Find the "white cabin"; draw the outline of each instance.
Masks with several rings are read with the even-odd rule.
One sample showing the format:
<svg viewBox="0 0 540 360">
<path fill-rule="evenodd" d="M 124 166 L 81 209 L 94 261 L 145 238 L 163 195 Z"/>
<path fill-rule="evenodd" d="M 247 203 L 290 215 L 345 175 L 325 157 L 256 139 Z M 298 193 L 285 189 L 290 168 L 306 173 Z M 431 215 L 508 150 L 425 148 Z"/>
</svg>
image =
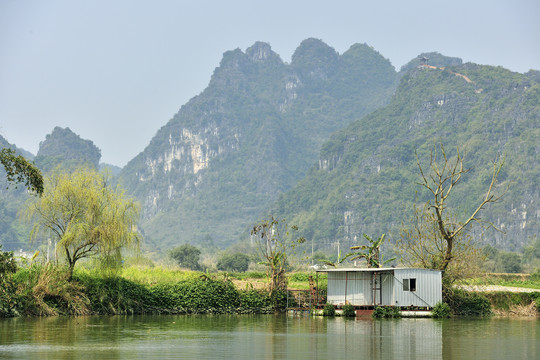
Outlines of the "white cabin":
<svg viewBox="0 0 540 360">
<path fill-rule="evenodd" d="M 328 269 L 318 271 L 328 273 L 327 303 L 338 305 L 350 304 L 356 306 L 379 306 L 420 307 L 433 308 L 437 303 L 442 301 L 442 274 L 440 270 L 408 268 L 370 268 L 364 269 L 351 268 L 347 269 Z"/>
</svg>

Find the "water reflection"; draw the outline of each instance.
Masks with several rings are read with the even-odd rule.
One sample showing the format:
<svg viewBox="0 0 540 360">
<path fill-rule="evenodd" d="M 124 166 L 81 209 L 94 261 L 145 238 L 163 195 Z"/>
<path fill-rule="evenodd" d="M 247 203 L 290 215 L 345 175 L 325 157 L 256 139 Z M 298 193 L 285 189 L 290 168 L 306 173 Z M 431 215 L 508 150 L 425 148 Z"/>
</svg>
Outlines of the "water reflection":
<svg viewBox="0 0 540 360">
<path fill-rule="evenodd" d="M 345 319 L 335 319 L 338 321 L 329 321 L 327 332 L 332 340 L 329 346 L 331 353 L 345 349 L 345 354 L 361 354 L 370 359 L 442 359 L 442 323 L 428 319 L 410 319 L 374 321 L 369 319 L 352 321 Z"/>
<path fill-rule="evenodd" d="M 28 318 L 0 319 L 0 358 L 21 359 L 37 358 L 44 359 L 130 359 L 134 358 L 187 359 L 225 358 L 240 359 L 341 359 L 358 358 L 381 359 L 454 359 L 472 358 L 479 359 L 535 358 L 540 333 L 539 322 L 534 320 L 499 319 L 437 321 L 429 319 L 410 319 L 378 321 L 340 318 L 269 316 L 247 316 L 222 315 L 218 316 L 129 316 L 57 318 Z"/>
<path fill-rule="evenodd" d="M 471 320 L 451 319 L 443 322 L 443 359 L 538 359 L 540 352 L 540 322 L 534 318 L 495 318 L 491 319 L 477 319 Z"/>
</svg>

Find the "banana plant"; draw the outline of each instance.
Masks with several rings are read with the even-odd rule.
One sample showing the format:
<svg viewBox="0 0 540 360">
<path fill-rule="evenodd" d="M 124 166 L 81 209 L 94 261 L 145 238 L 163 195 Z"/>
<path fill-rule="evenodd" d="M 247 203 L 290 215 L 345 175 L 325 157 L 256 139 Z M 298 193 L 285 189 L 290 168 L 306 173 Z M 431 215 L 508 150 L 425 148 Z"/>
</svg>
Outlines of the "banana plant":
<svg viewBox="0 0 540 360">
<path fill-rule="evenodd" d="M 380 252 L 380 247 L 384 241 L 385 235 L 384 234 L 376 240 L 374 240 L 366 234 L 362 235 L 369 241 L 369 245 L 365 245 L 355 246 L 351 247 L 351 250 L 362 250 L 360 251 L 352 252 L 345 255 L 338 263 L 341 263 L 348 259 L 351 261 L 364 258 L 367 262 L 368 268 L 379 268 L 383 265 L 392 261 L 396 259 L 395 257 L 384 261 L 384 256 Z"/>
</svg>

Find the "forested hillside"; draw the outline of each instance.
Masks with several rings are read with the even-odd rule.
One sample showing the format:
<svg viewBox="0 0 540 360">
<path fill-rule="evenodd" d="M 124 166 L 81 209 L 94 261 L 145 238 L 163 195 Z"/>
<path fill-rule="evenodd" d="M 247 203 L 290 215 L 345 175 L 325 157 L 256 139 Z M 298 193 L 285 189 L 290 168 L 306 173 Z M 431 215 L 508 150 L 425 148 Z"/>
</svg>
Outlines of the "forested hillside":
<svg viewBox="0 0 540 360">
<path fill-rule="evenodd" d="M 383 233 L 391 233 L 395 241 L 402 223 L 413 214 L 413 204 L 428 201 L 427 191 L 419 186 L 420 176 L 416 161 L 415 150 L 424 167 L 429 167 L 429 151 L 444 144 L 449 156 L 454 157 L 458 148 L 465 158 L 465 166 L 472 168 L 454 192 L 450 205 L 457 216 L 462 218 L 480 203 L 491 178 L 493 160 L 504 158 L 504 166 L 499 178 L 499 194 L 508 189 L 500 201 L 481 213 L 481 219 L 497 226 L 503 232 L 475 230 L 475 235 L 480 243 L 495 245 L 500 248 L 519 249 L 533 237 L 538 235 L 540 215 L 539 175 L 540 171 L 540 86 L 535 70 L 525 74 L 514 73 L 503 68 L 470 64 L 441 67 L 432 65 L 416 66 L 405 69 L 396 93 L 389 104 L 336 133 L 322 146 L 318 163 L 312 167 L 308 175 L 291 190 L 281 196 L 273 211 L 298 225 L 306 238 L 313 241 L 315 248 L 330 249 L 339 241 L 344 248 L 359 244 L 363 232 L 377 237 Z"/>
</svg>

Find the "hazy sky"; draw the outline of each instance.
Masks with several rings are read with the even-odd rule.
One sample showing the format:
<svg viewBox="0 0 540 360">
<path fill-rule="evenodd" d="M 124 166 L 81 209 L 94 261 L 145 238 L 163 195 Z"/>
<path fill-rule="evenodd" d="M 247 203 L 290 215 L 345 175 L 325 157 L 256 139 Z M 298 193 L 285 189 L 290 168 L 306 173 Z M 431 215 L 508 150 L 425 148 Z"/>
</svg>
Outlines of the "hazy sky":
<svg viewBox="0 0 540 360">
<path fill-rule="evenodd" d="M 122 166 L 144 149 L 160 127 L 166 124 L 182 105 L 205 88 L 225 51 L 239 48 L 244 51 L 256 41 L 266 41 L 287 63 L 301 41 L 309 37 L 319 38 L 342 54 L 354 43 L 367 43 L 389 59 L 397 69 L 422 52 L 437 51 L 445 55 L 461 57 L 464 61 L 500 66 L 519 72 L 540 68 L 540 0 L 464 0 L 442 1 L 417 0 L 285 1 L 230 0 L 224 1 L 122 0 L 0 0 L 0 134 L 11 142 L 36 154 L 40 142 L 56 126 L 69 127 L 83 138 L 92 140 L 102 151 L 102 161 Z"/>
</svg>

